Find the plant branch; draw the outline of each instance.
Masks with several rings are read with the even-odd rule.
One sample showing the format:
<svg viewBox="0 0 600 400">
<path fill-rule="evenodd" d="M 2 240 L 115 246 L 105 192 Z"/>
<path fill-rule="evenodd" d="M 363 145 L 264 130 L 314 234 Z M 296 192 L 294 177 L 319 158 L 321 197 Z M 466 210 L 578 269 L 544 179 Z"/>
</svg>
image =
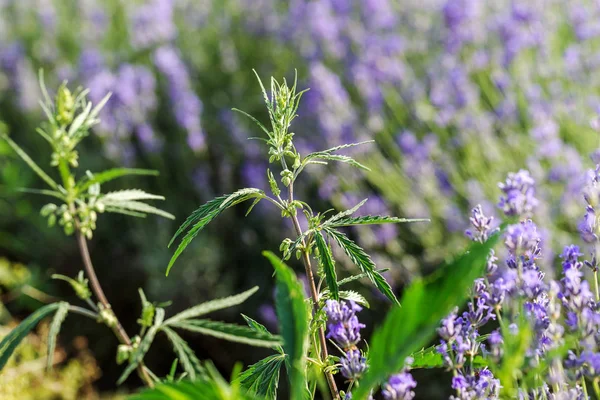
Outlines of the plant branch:
<svg viewBox="0 0 600 400">
<path fill-rule="evenodd" d="M 313 304 L 313 318 L 319 310 L 319 295 L 316 287 L 312 267 L 308 251 L 304 238 L 301 242 L 303 247 L 302 257 L 308 282 Z M 323 327 L 319 325 L 318 336 L 321 348 L 321 361 L 326 361 L 328 357 L 327 344 Z M 332 373 L 328 371 L 324 371 L 333 399 L 337 400 L 340 398 L 336 383 Z M 296 214 L 290 212 L 290 218 L 291 218 L 297 235 L 300 236 L 303 234 Z M 289 186 L 289 204 L 292 204 L 293 200 L 293 181 Z"/>
<path fill-rule="evenodd" d="M 76 230 L 75 234 L 80 252 L 88 278 L 90 282 L 91 290 L 102 305 L 104 309 L 112 309 L 110 304 L 107 299 L 96 275 L 94 267 L 92 263 L 86 240 L 79 228 L 79 223 L 78 219 L 75 219 L 76 225 Z M 130 346 L 132 343 L 130 338 L 124 329 L 116 316 L 115 317 L 115 324 L 111 328 L 121 343 Z M 142 362 L 139 364 L 138 370 L 138 374 L 147 386 L 154 387 L 154 382 L 147 372 Z"/>
</svg>

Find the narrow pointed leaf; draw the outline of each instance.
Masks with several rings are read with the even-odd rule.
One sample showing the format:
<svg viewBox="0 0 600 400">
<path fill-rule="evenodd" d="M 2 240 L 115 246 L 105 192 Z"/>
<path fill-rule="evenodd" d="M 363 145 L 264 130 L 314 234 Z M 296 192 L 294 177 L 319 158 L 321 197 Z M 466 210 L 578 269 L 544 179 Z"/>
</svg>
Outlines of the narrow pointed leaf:
<svg viewBox="0 0 600 400">
<path fill-rule="evenodd" d="M 236 108 L 231 109 L 244 115 L 250 119 L 258 126 L 269 136 L 271 136 L 271 134 L 269 130 L 260 122 L 254 117 L 246 112 Z"/>
<path fill-rule="evenodd" d="M 91 186 L 95 184 L 101 184 L 126 176 L 136 175 L 155 176 L 159 175 L 158 171 L 145 169 L 117 168 L 111 169 L 98 173 L 93 174 L 93 178 L 84 180 L 81 181 L 78 186 L 78 190 L 82 192 L 86 190 Z"/>
<path fill-rule="evenodd" d="M 47 356 L 47 369 L 49 370 L 53 367 L 53 362 L 56 345 L 57 337 L 60 331 L 62 324 L 66 317 L 68 313 L 69 309 L 69 303 L 65 302 L 60 302 L 59 307 L 56 312 L 51 323 L 48 335 Z"/>
<path fill-rule="evenodd" d="M 470 246 L 469 250 L 444 267 L 431 277 L 413 282 L 405 292 L 402 301 L 403 307 L 391 309 L 382 325 L 376 329 L 370 342 L 369 359 L 369 368 L 361 380 L 361 384 L 353 393 L 353 399 L 366 399 L 370 391 L 383 382 L 391 374 L 401 370 L 407 357 L 428 343 L 434 336 L 439 323 L 454 307 L 459 306 L 466 300 L 473 281 L 484 273 L 487 259 L 490 250 L 497 241 L 497 234 L 483 244 L 475 243 Z"/>
<path fill-rule="evenodd" d="M 199 374 L 203 374 L 203 368 L 201 362 L 197 357 L 186 341 L 181 338 L 177 333 L 168 327 L 164 326 L 160 328 L 167 336 L 171 342 L 181 364 L 184 370 L 191 380 L 196 380 Z"/>
<path fill-rule="evenodd" d="M 226 209 L 249 199 L 265 197 L 263 190 L 252 188 L 245 188 L 237 191 L 230 195 L 225 195 L 211 200 L 200 207 L 189 216 L 176 232 L 168 245 L 169 248 L 175 240 L 189 228 L 191 227 L 185 235 L 178 246 L 169 263 L 167 268 L 166 275 L 167 275 L 177 259 L 185 249 L 204 227 Z"/>
<path fill-rule="evenodd" d="M 54 303 L 42 307 L 34 312 L 11 331 L 0 341 L 0 371 L 4 368 L 10 357 L 18 345 L 37 324 L 46 316 L 54 312 L 60 307 L 60 303 Z"/>
<path fill-rule="evenodd" d="M 366 273 L 369 278 L 379 290 L 382 293 L 393 302 L 398 305 L 400 304 L 389 284 L 381 274 L 377 271 L 374 263 L 368 254 L 358 245 L 344 234 L 338 231 L 328 228 L 324 229 L 331 238 L 333 238 L 344 251 L 355 265 L 358 266 L 362 273 Z"/>
<path fill-rule="evenodd" d="M 348 226 L 363 225 L 374 225 L 392 223 L 404 223 L 425 222 L 429 222 L 429 219 L 411 219 L 401 218 L 386 216 L 375 216 L 367 215 L 369 216 L 353 217 L 341 218 L 336 221 L 329 223 L 329 221 L 326 222 L 327 226 L 334 227 Z"/>
<path fill-rule="evenodd" d="M 324 272 L 326 281 L 329 291 L 331 299 L 339 300 L 339 288 L 337 282 L 337 276 L 335 268 L 335 264 L 333 259 L 329 245 L 326 242 L 321 232 L 316 232 L 314 237 L 319 254 L 319 260 Z"/>
<path fill-rule="evenodd" d="M 273 335 L 266 327 L 253 319 L 243 314 L 241 314 L 250 328 L 258 332 L 264 332 L 262 333 Z M 277 346 L 276 348 L 282 355 L 284 352 L 282 346 Z"/>
<path fill-rule="evenodd" d="M 163 322 L 165 312 L 163 308 L 156 308 L 155 316 L 153 325 L 148 330 L 135 351 L 131 356 L 130 362 L 118 380 L 117 384 L 122 384 L 133 371 L 139 366 L 154 340 L 155 336 Z"/>
<path fill-rule="evenodd" d="M 295 400 L 303 400 L 307 389 L 306 362 L 306 354 L 308 347 L 308 314 L 304 299 L 303 288 L 293 271 L 271 252 L 262 253 L 269 259 L 276 272 L 276 310 L 280 326 L 280 331 L 284 341 L 283 347 L 287 358 L 288 375 L 290 382 L 291 392 L 290 399 Z"/>
<path fill-rule="evenodd" d="M 59 186 L 53 179 L 49 176 L 31 159 L 27 153 L 23 150 L 9 137 L 4 133 L 0 131 L 0 138 L 4 139 L 10 146 L 21 158 L 32 170 L 54 190 L 58 190 Z"/>
<path fill-rule="evenodd" d="M 339 213 L 334 215 L 329 219 L 322 224 L 323 226 L 327 226 L 332 224 L 336 222 L 341 219 L 353 214 L 365 204 L 368 200 L 369 199 L 364 199 L 356 205 L 350 209 L 340 212 Z"/>
<path fill-rule="evenodd" d="M 117 210 L 133 211 L 135 213 L 140 213 L 143 217 L 146 214 L 152 214 L 160 216 L 169 219 L 176 219 L 173 215 L 165 211 L 145 203 L 137 201 L 120 201 L 116 202 L 111 202 L 107 204 L 107 211 L 112 212 L 119 212 Z"/>
<path fill-rule="evenodd" d="M 179 313 L 165 321 L 163 325 L 169 325 L 188 319 L 196 318 L 214 311 L 230 307 L 241 304 L 257 291 L 260 289 L 256 286 L 251 289 L 236 295 L 209 301 L 192 307 Z"/>
<path fill-rule="evenodd" d="M 169 326 L 218 338 L 234 342 L 242 343 L 258 347 L 276 348 L 282 344 L 282 338 L 268 333 L 258 332 L 250 327 L 216 321 L 201 319 L 195 319 L 193 320 L 185 320 L 170 324 Z"/>
<path fill-rule="evenodd" d="M 129 201 L 152 200 L 162 200 L 166 199 L 163 196 L 151 194 L 139 189 L 129 189 L 123 190 L 110 192 L 102 196 L 101 200 L 106 204 L 112 204 L 120 202 Z"/>
</svg>

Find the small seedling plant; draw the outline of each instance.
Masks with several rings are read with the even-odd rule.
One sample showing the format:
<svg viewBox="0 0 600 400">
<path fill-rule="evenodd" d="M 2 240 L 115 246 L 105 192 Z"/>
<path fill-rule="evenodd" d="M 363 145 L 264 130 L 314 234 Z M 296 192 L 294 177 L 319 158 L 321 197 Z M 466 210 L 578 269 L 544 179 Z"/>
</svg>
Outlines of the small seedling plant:
<svg viewBox="0 0 600 400">
<path fill-rule="evenodd" d="M 57 274 L 53 278 L 69 283 L 82 304 L 76 305 L 64 301 L 48 304 L 35 311 L 0 341 L 0 370 L 4 367 L 19 343 L 44 317 L 53 315 L 49 331 L 47 366 L 52 367 L 57 337 L 63 322 L 70 313 L 88 317 L 109 328 L 119 341 L 115 362 L 126 365 L 117 383 L 121 384 L 135 371 L 147 386 L 152 387 L 159 381 L 186 378 L 194 380 L 207 373 L 205 367 L 177 331 L 182 330 L 261 347 L 279 348 L 282 343 L 281 338 L 244 326 L 206 319 L 205 315 L 221 309 L 241 304 L 259 289 L 255 287 L 240 294 L 200 304 L 168 317 L 165 308 L 169 303 L 150 302 L 140 288 L 141 314 L 137 321 L 140 331 L 132 336 L 126 332 L 111 305 L 96 275 L 87 241 L 92 239 L 100 216 L 110 213 L 114 213 L 143 218 L 150 214 L 173 219 L 171 214 L 148 203 L 149 201 L 164 200 L 163 196 L 147 193 L 139 188 L 104 192 L 102 186 L 117 178 L 134 175 L 157 175 L 156 171 L 141 169 L 117 168 L 95 173 L 87 171 L 80 178 L 74 173 L 79 164 L 77 146 L 89 133 L 91 128 L 99 122 L 98 115 L 109 98 L 109 93 L 94 107 L 86 98 L 88 90 L 78 89 L 72 93 L 65 82 L 59 87 L 53 100 L 45 86 L 42 73 L 40 73 L 40 83 L 43 99 L 40 103 L 47 120 L 36 132 L 48 143 L 51 154 L 51 165 L 60 179 L 56 180 L 33 160 L 8 134 L 4 127 L 0 125 L 0 138 L 7 143 L 48 187 L 43 189 L 22 189 L 27 192 L 52 197 L 52 201 L 41 208 L 41 215 L 47 219 L 50 226 L 59 225 L 67 236 L 74 235 L 81 255 L 83 269 L 75 278 Z M 171 341 L 176 357 L 171 372 L 166 378 L 157 377 L 143 361 L 157 334 L 164 334 Z"/>
</svg>

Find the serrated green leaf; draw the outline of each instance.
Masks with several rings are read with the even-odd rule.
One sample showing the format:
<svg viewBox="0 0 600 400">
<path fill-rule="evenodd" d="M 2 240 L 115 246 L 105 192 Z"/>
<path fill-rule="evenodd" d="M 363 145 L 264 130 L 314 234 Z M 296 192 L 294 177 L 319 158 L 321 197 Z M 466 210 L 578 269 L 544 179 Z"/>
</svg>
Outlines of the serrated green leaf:
<svg viewBox="0 0 600 400">
<path fill-rule="evenodd" d="M 437 350 L 438 346 L 434 345 L 424 349 L 414 352 L 409 356 L 413 361 L 410 365 L 410 369 L 420 369 L 443 368 L 444 364 L 443 356 Z M 480 368 L 487 366 L 488 362 L 483 356 L 478 355 L 473 358 L 473 367 Z"/>
<path fill-rule="evenodd" d="M 262 332 L 268 334 L 273 335 L 264 325 L 249 317 L 243 314 L 240 315 L 243 317 L 250 328 L 258 332 Z M 277 350 L 282 354 L 284 353 L 282 346 L 277 346 Z"/>
<path fill-rule="evenodd" d="M 355 217 L 340 218 L 339 220 L 329 223 L 330 222 L 323 223 L 330 227 L 354 226 L 359 225 L 374 225 L 392 223 L 402 223 L 425 222 L 429 222 L 429 219 L 411 219 L 401 218 L 386 216 L 374 216 L 369 215 L 365 216 Z"/>
<path fill-rule="evenodd" d="M 17 327 L 12 330 L 4 337 L 0 343 L 0 371 L 4 368 L 10 357 L 19 344 L 27 335 L 43 318 L 52 313 L 60 307 L 60 303 L 54 303 L 42 307 L 34 312 L 21 322 Z"/>
<path fill-rule="evenodd" d="M 290 399 L 295 400 L 303 400 L 307 389 L 306 362 L 306 354 L 308 347 L 308 313 L 304 300 L 303 287 L 292 270 L 276 256 L 270 252 L 263 252 L 275 269 L 276 275 L 276 310 L 280 326 L 280 331 L 284 341 L 283 347 L 287 357 L 288 375 L 290 380 L 291 394 Z"/>
<path fill-rule="evenodd" d="M 370 305 L 364 296 L 363 296 L 359 293 L 351 290 L 347 290 L 345 291 L 341 291 L 339 292 L 339 296 L 341 299 L 353 301 L 366 307 L 366 308 L 370 308 Z"/>
<path fill-rule="evenodd" d="M 14 142 L 8 135 L 3 132 L 0 132 L 0 138 L 4 139 L 9 145 L 17 154 L 37 175 L 49 185 L 52 189 L 57 190 L 59 189 L 59 185 L 36 164 L 23 149 Z"/>
<path fill-rule="evenodd" d="M 331 298 L 335 300 L 339 300 L 339 288 L 337 282 L 337 276 L 335 268 L 335 264 L 333 259 L 329 245 L 326 242 L 321 232 L 316 232 L 314 236 L 317 248 L 319 252 L 319 260 L 324 272 L 326 281 Z"/>
<path fill-rule="evenodd" d="M 60 331 L 62 325 L 68 313 L 69 309 L 69 303 L 65 302 L 60 302 L 57 310 L 53 318 L 50 326 L 48 335 L 47 356 L 47 369 L 50 370 L 53 365 L 54 356 L 56 345 L 57 337 Z"/>
<path fill-rule="evenodd" d="M 145 203 L 137 201 L 112 201 L 108 204 L 103 198 L 102 202 L 105 203 L 107 212 L 113 212 L 131 215 L 134 215 L 134 213 L 141 214 L 142 217 L 144 217 L 148 214 L 152 214 L 156 215 L 161 216 L 168 219 L 176 219 L 173 215 L 167 212 Z"/>
<path fill-rule="evenodd" d="M 172 343 L 174 350 L 178 357 L 185 371 L 191 380 L 196 380 L 199 374 L 203 374 L 203 368 L 201 363 L 186 341 L 181 338 L 175 331 L 168 327 L 163 326 L 159 329 L 164 332 Z"/>
<path fill-rule="evenodd" d="M 374 263 L 368 254 L 358 245 L 344 234 L 338 231 L 326 227 L 324 230 L 331 238 L 333 238 L 344 251 L 352 261 L 362 272 L 367 274 L 367 276 L 384 295 L 393 302 L 398 305 L 400 304 L 391 287 L 382 275 L 377 271 Z"/>
<path fill-rule="evenodd" d="M 322 155 L 310 157 L 311 158 L 307 157 L 308 159 L 307 163 L 309 164 L 313 162 L 313 160 L 320 161 L 336 161 L 346 163 L 355 167 L 368 171 L 371 169 L 357 161 L 351 157 L 342 155 L 330 154 L 324 154 Z"/>
<path fill-rule="evenodd" d="M 414 281 L 406 290 L 402 299 L 403 308 L 394 308 L 389 312 L 384 321 L 375 331 L 370 342 L 369 359 L 369 368 L 361 380 L 361 384 L 353 394 L 353 398 L 362 400 L 367 398 L 370 391 L 382 382 L 390 375 L 402 369 L 406 357 L 429 342 L 434 336 L 439 323 L 454 307 L 459 306 L 466 300 L 473 281 L 484 273 L 488 255 L 498 238 L 498 233 L 484 243 L 473 243 L 466 252 L 428 278 Z"/>
<path fill-rule="evenodd" d="M 148 330 L 146 334 L 136 349 L 131 356 L 130 361 L 128 365 L 120 377 L 117 382 L 118 385 L 122 384 L 133 371 L 139 366 L 150 347 L 164 319 L 165 312 L 163 308 L 156 308 L 154 322 L 152 326 Z"/>
<path fill-rule="evenodd" d="M 364 273 L 359 273 L 361 274 L 354 275 L 343 279 L 339 281 L 338 282 L 338 286 L 341 287 L 341 286 L 354 281 L 362 279 L 368 277 L 368 274 Z M 386 272 L 390 269 L 386 268 L 383 268 L 385 269 L 378 269 L 377 272 L 382 273 Z"/>
<path fill-rule="evenodd" d="M 263 190 L 252 188 L 242 189 L 230 195 L 225 195 L 211 200 L 200 207 L 189 216 L 176 232 L 168 245 L 169 248 L 177 238 L 187 229 L 192 226 L 181 241 L 169 263 L 166 272 L 167 277 L 170 270 L 179 256 L 203 228 L 227 208 L 231 207 L 241 202 L 254 198 L 265 196 Z"/>
<path fill-rule="evenodd" d="M 350 209 L 346 210 L 345 210 L 334 215 L 322 224 L 324 226 L 329 225 L 343 218 L 353 214 L 365 204 L 368 200 L 369 199 L 365 199 L 361 201 L 356 205 Z"/>
<path fill-rule="evenodd" d="M 275 400 L 277 397 L 277 391 L 281 366 L 285 360 L 285 355 L 281 354 L 276 354 L 267 357 L 248 367 L 239 377 L 242 387 L 247 391 L 249 395 L 258 396 L 267 400 Z"/>
<path fill-rule="evenodd" d="M 163 196 L 151 194 L 144 191 L 140 189 L 127 189 L 125 190 L 115 191 L 104 194 L 101 198 L 101 201 L 106 204 L 112 204 L 129 201 L 152 200 L 162 200 L 166 199 Z"/>
<path fill-rule="evenodd" d="M 78 183 L 77 189 L 80 193 L 86 190 L 91 186 L 95 184 L 102 184 L 113 180 L 121 177 L 135 175 L 142 175 L 157 176 L 159 175 L 158 171 L 145 169 L 117 168 L 111 169 L 98 173 L 93 174 L 93 179 L 85 178 Z"/>
<path fill-rule="evenodd" d="M 214 311 L 230 307 L 241 304 L 257 291 L 260 289 L 256 286 L 248 290 L 239 294 L 219 299 L 215 299 L 192 307 L 183 311 L 168 319 L 164 323 L 164 325 L 169 325 L 188 319 L 196 318 Z"/>
<path fill-rule="evenodd" d="M 130 216 L 140 218 L 146 218 L 147 214 L 133 211 L 122 208 L 111 206 L 106 206 L 105 208 L 105 212 L 114 213 Z"/>
<path fill-rule="evenodd" d="M 195 319 L 191 320 L 187 319 L 185 320 L 169 324 L 169 326 L 203 334 L 234 342 L 242 343 L 258 347 L 276 348 L 282 344 L 282 338 L 268 333 L 258 332 L 251 328 L 244 326 L 217 321 L 202 319 Z"/>
</svg>

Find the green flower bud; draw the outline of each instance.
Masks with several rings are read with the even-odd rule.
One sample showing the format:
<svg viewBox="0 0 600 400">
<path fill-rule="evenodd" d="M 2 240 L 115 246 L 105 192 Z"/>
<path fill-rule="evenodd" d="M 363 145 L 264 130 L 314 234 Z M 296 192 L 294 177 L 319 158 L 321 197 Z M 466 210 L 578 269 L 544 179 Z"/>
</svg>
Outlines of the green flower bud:
<svg viewBox="0 0 600 400">
<path fill-rule="evenodd" d="M 129 360 L 130 357 L 133 351 L 132 347 L 128 345 L 122 344 L 118 346 L 117 350 L 116 361 L 118 365 L 120 365 Z"/>
<path fill-rule="evenodd" d="M 59 89 L 56 98 L 56 119 L 59 124 L 63 125 L 67 125 L 72 122 L 74 114 L 74 110 L 75 106 L 74 98 L 72 94 L 64 83 Z"/>
</svg>

